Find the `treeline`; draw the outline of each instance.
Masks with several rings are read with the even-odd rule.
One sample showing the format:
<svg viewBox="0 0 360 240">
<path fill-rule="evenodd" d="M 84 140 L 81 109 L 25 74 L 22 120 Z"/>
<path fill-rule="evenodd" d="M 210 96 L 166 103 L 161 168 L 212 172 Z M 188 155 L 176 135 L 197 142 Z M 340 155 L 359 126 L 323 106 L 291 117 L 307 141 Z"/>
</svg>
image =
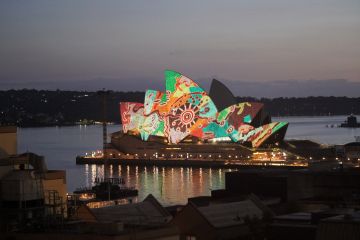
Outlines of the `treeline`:
<svg viewBox="0 0 360 240">
<path fill-rule="evenodd" d="M 253 98 L 245 98 L 239 97 L 237 98 L 238 102 L 245 101 L 255 101 L 264 103 L 265 107 L 265 110 L 271 114 L 271 116 L 320 116 L 337 115 L 341 115 L 360 114 L 360 97 L 355 98 L 341 97 L 336 97 L 332 96 L 328 97 L 314 97 L 310 97 L 294 98 L 282 98 L 284 97 L 270 99 L 268 98 L 263 98 L 259 99 Z"/>
<path fill-rule="evenodd" d="M 62 91 L 28 90 L 18 90 L 0 91 L 0 124 L 4 125 L 11 124 L 15 124 L 19 126 L 41 126 L 64 125 L 71 125 L 80 122 L 90 123 L 102 120 L 102 98 L 95 92 L 73 91 Z M 264 98 L 260 99 L 245 97 L 238 97 L 238 102 L 247 101 L 252 101 L 263 102 L 265 105 L 265 110 L 273 116 L 313 116 L 336 115 L 360 114 L 360 98 L 334 97 L 318 97 L 296 98 L 276 98 L 270 99 Z M 120 123 L 119 102 L 124 101 L 143 102 L 144 98 L 144 92 L 111 92 L 107 98 L 107 120 L 113 122 Z"/>
</svg>

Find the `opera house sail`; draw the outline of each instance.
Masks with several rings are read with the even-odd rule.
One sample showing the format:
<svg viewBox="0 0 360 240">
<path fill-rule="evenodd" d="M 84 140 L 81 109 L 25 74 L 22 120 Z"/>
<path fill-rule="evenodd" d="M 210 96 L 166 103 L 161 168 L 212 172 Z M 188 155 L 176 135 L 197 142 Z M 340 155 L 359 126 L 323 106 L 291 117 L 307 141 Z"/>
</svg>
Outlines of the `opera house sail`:
<svg viewBox="0 0 360 240">
<path fill-rule="evenodd" d="M 245 152 L 249 149 L 260 148 L 266 145 L 271 145 L 283 140 L 288 126 L 288 122 L 271 122 L 269 115 L 264 112 L 262 103 L 256 102 L 246 102 L 236 103 L 236 99 L 225 85 L 214 79 L 210 89 L 210 94 L 206 93 L 200 86 L 191 79 L 177 72 L 170 70 L 165 70 L 165 91 L 146 90 L 144 103 L 130 102 L 120 102 L 120 109 L 123 132 L 113 133 L 112 142 L 116 148 L 125 153 L 150 152 L 162 152 L 171 149 L 168 153 L 192 152 L 196 154 L 213 152 L 223 153 L 225 148 L 237 152 Z"/>
</svg>

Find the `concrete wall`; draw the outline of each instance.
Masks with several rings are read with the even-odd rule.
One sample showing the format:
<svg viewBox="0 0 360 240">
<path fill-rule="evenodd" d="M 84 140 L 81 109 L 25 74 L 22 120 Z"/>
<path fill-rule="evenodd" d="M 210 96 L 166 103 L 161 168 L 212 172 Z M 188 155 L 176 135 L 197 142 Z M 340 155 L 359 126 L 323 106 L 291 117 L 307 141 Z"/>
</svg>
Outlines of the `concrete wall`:
<svg viewBox="0 0 360 240">
<path fill-rule="evenodd" d="M 9 165 L 4 165 L 6 166 L 0 166 L 0 182 L 2 178 L 13 170 L 13 166 Z"/>
<path fill-rule="evenodd" d="M 94 222 L 98 222 L 95 216 L 91 211 L 86 205 L 81 205 L 76 211 L 75 215 L 75 219 L 77 219 L 81 221 L 83 221 L 87 223 Z"/>
<path fill-rule="evenodd" d="M 301 199 L 314 197 L 314 189 L 313 184 L 314 178 L 312 175 L 300 174 L 296 174 L 292 175 L 289 175 L 287 179 L 287 190 L 288 194 L 287 195 L 287 200 L 290 201 L 295 201 Z"/>
<path fill-rule="evenodd" d="M 62 240 L 66 239 L 73 240 L 135 240 L 133 239 L 142 240 L 179 240 L 180 238 L 178 234 L 174 230 L 170 229 L 170 231 L 165 231 L 168 229 L 156 229 L 151 231 L 141 231 L 141 230 L 120 235 L 95 234 L 63 233 L 60 232 L 56 233 L 10 233 L 1 235 L 2 239 L 30 240 L 34 239 L 35 240 L 49 240 L 47 239 L 56 240 Z"/>
<path fill-rule="evenodd" d="M 360 172 L 347 172 L 325 173 L 321 173 L 314 176 L 314 192 L 315 196 L 322 196 L 333 197 L 337 196 L 342 198 L 351 196 L 355 194 L 360 194 Z"/>
<path fill-rule="evenodd" d="M 260 196 L 265 196 L 280 197 L 286 201 L 293 201 L 315 197 L 323 198 L 330 197 L 351 197 L 352 195 L 360 193 L 360 173 L 357 171 L 340 171 L 336 172 L 324 171 L 289 172 L 269 171 L 257 171 L 244 172 L 232 172 L 226 173 L 225 182 L 226 190 L 233 194 L 246 194 L 253 193 Z"/>
<path fill-rule="evenodd" d="M 0 158 L 3 157 L 5 157 L 7 155 L 12 155 L 17 154 L 17 129 L 16 127 L 8 126 L 0 126 Z"/>
<path fill-rule="evenodd" d="M 29 201 L 33 200 L 42 199 L 43 195 L 41 191 L 41 185 L 40 180 L 35 178 L 34 173 L 30 171 L 23 171 L 17 170 L 10 173 L 1 180 L 1 193 L 3 201 Z"/>
<path fill-rule="evenodd" d="M 65 171 L 60 171 L 52 170 L 54 171 L 49 171 L 44 174 L 44 177 L 42 181 L 43 185 L 44 193 L 47 194 L 47 192 L 53 190 L 57 191 L 62 200 L 63 205 L 56 208 L 57 213 L 61 213 L 61 207 L 64 207 L 63 211 L 66 217 L 67 208 L 66 210 L 66 205 L 67 195 L 66 197 L 67 192 L 66 177 Z M 47 198 L 44 199 L 47 201 Z"/>
<path fill-rule="evenodd" d="M 241 194 L 241 195 L 253 193 L 256 195 L 270 197 L 279 197 L 283 199 L 283 200 L 287 200 L 288 196 L 287 179 L 281 172 L 274 174 L 263 174 L 261 171 L 257 172 L 243 172 L 230 172 L 226 173 L 225 178 L 225 186 L 226 190 L 234 194 Z"/>
<path fill-rule="evenodd" d="M 172 221 L 172 224 L 176 225 L 180 232 L 181 236 L 195 236 L 197 240 L 205 240 L 216 239 L 216 233 L 215 229 L 211 227 L 205 218 L 199 214 L 195 208 L 189 204 L 188 204 L 176 215 Z"/>
</svg>

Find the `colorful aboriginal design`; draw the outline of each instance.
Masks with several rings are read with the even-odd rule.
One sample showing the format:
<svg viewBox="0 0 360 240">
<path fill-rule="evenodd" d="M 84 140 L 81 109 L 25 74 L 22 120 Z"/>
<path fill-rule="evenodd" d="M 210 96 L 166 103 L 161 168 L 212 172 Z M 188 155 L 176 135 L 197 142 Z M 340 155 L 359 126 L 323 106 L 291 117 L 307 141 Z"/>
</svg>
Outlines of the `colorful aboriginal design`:
<svg viewBox="0 0 360 240">
<path fill-rule="evenodd" d="M 214 103 L 204 90 L 200 87 L 191 79 L 175 71 L 167 70 L 165 72 L 166 89 L 164 93 L 154 90 L 147 90 L 145 94 L 144 104 L 138 103 L 121 103 L 120 107 L 124 133 L 128 133 L 138 135 L 145 141 L 149 140 L 149 136 L 156 136 L 167 137 L 169 144 L 177 144 L 190 135 L 203 140 L 210 140 L 216 138 L 228 137 L 235 142 L 251 142 L 254 147 L 260 147 L 268 138 L 281 129 L 288 125 L 288 123 L 280 122 L 276 122 L 268 124 L 255 128 L 251 125 L 253 121 L 263 108 L 263 103 L 247 102 L 239 103 L 228 107 L 219 112 Z"/>
<path fill-rule="evenodd" d="M 164 136 L 164 121 L 162 116 L 161 116 L 156 112 L 154 112 L 147 116 L 144 116 L 144 120 L 142 126 L 141 130 L 140 128 L 140 133 L 142 140 L 147 141 L 149 137 L 149 136 L 153 135 L 154 136 Z"/>
<path fill-rule="evenodd" d="M 268 138 L 277 132 L 281 129 L 288 126 L 288 123 L 286 122 L 274 122 L 267 124 L 256 129 L 258 129 L 254 135 L 250 137 L 247 141 L 249 141 L 253 144 L 251 145 L 256 148 L 261 146 Z"/>
<path fill-rule="evenodd" d="M 164 120 L 165 112 L 160 113 L 161 98 L 163 97 L 163 93 L 160 92 L 155 90 L 147 90 L 145 94 L 144 107 L 144 120 L 143 127 L 140 132 L 141 138 L 146 141 L 148 140 L 149 136 L 153 135 L 154 136 L 165 136 L 164 125 L 165 124 Z"/>
<path fill-rule="evenodd" d="M 220 115 L 225 115 L 231 125 L 237 128 L 241 125 L 245 123 L 247 124 L 251 124 L 253 120 L 259 112 L 263 107 L 263 103 L 249 102 L 243 102 L 229 107 L 225 109 L 220 112 Z"/>
<path fill-rule="evenodd" d="M 126 102 L 121 102 L 120 104 L 120 108 L 121 118 L 122 122 L 123 132 L 126 133 L 130 132 L 132 134 L 136 134 L 135 135 L 140 133 L 140 129 L 142 128 L 144 120 L 144 104 L 140 103 Z"/>
</svg>

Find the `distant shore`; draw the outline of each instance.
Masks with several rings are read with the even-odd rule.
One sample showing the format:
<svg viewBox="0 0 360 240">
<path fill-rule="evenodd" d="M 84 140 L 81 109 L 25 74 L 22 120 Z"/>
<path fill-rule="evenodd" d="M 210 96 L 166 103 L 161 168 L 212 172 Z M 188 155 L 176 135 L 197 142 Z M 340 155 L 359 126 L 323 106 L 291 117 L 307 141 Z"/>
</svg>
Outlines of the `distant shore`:
<svg viewBox="0 0 360 240">
<path fill-rule="evenodd" d="M 83 126 L 102 125 L 102 123 L 100 122 L 91 122 L 83 123 L 75 122 L 71 123 L 67 122 L 68 123 L 59 123 L 32 123 L 20 125 L 13 124 L 9 123 L 5 124 L 0 124 L 1 125 L 18 126 L 16 127 L 23 128 L 32 128 L 53 127 L 60 127 L 79 126 Z M 285 116 L 287 115 L 281 116 L 271 116 L 274 118 L 314 118 L 325 117 L 323 118 L 330 117 L 343 117 L 342 122 L 337 125 L 332 125 L 331 127 L 340 127 L 341 123 L 345 122 L 348 115 L 344 115 L 338 114 L 340 115 L 315 115 L 309 116 L 305 115 L 293 116 Z M 121 125 L 121 122 L 115 121 L 117 122 L 108 122 L 107 125 Z M 329 125 L 323 125 L 326 127 L 330 127 Z"/>
<path fill-rule="evenodd" d="M 21 127 L 39 127 L 62 126 L 73 126 L 82 123 L 87 125 L 96 122 L 101 122 L 103 118 L 102 109 L 103 106 L 101 100 L 96 92 L 76 91 L 51 91 L 22 89 L 24 90 L 16 90 L 0 91 L 0 125 L 15 125 Z M 360 115 L 360 97 L 355 98 L 343 97 L 333 97 L 328 97 L 280 98 L 267 98 L 237 97 L 237 102 L 262 102 L 265 110 L 273 117 L 312 116 L 335 116 L 342 115 L 347 116 L 351 114 Z M 128 101 L 133 102 L 144 102 L 144 92 L 111 92 L 107 100 L 107 121 L 112 122 L 116 125 L 120 123 L 119 103 Z"/>
</svg>

